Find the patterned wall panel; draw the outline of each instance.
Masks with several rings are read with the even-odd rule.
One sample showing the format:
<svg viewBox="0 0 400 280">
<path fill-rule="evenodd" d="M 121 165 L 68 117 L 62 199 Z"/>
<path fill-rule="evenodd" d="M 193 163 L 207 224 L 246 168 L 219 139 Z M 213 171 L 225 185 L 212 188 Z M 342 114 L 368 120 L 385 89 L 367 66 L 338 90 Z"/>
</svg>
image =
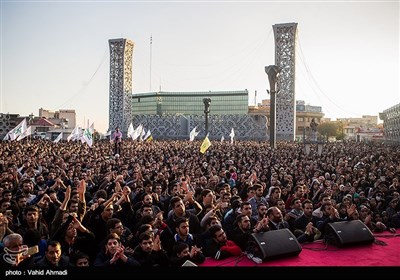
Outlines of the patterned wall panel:
<svg viewBox="0 0 400 280">
<path fill-rule="evenodd" d="M 281 69 L 277 84 L 276 107 L 276 140 L 282 140 L 293 141 L 295 138 L 295 47 L 297 23 L 287 23 L 285 24 L 279 24 L 273 25 L 275 40 L 275 65 L 279 66 Z"/>
<path fill-rule="evenodd" d="M 384 123 L 384 138 L 388 141 L 400 143 L 400 104 L 398 104 L 386 110 L 382 113 L 380 113 L 380 118 L 383 119 Z"/>
<path fill-rule="evenodd" d="M 120 127 L 122 132 L 126 134 L 129 125 L 132 118 L 131 104 L 132 86 L 132 63 L 134 43 L 130 40 L 126 39 L 109 39 L 110 57 L 110 81 L 109 104 L 109 129 L 113 130 L 118 126 Z"/>
<path fill-rule="evenodd" d="M 232 128 L 234 128 L 236 140 L 253 140 L 266 141 L 270 139 L 267 133 L 267 117 L 263 115 L 209 115 L 209 138 L 215 140 L 220 140 L 223 135 L 226 140 L 230 140 L 229 135 Z M 181 115 L 175 116 L 143 115 L 134 115 L 132 122 L 135 128 L 141 123 L 146 129 L 150 129 L 154 139 L 189 139 L 189 134 L 192 129 L 197 126 L 197 131 L 201 131 L 200 132 L 196 139 L 203 139 L 205 136 L 205 116 L 186 116 Z"/>
<path fill-rule="evenodd" d="M 15 123 L 11 121 L 11 116 L 8 114 L 0 113 L 0 140 L 4 138 L 4 137 L 9 131 L 15 127 L 14 124 Z"/>
</svg>

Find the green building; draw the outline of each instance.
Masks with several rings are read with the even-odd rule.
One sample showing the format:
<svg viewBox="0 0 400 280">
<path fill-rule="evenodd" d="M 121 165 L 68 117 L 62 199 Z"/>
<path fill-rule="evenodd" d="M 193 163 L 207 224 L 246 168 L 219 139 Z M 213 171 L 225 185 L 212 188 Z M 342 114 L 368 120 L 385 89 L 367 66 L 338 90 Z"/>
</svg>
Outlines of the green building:
<svg viewBox="0 0 400 280">
<path fill-rule="evenodd" d="M 211 115 L 248 115 L 248 90 L 243 90 L 241 91 L 220 91 L 198 92 L 164 92 L 136 93 L 132 95 L 132 115 L 174 115 L 178 114 L 189 115 L 204 115 L 204 107 L 203 98 L 211 98 L 210 111 Z"/>
</svg>

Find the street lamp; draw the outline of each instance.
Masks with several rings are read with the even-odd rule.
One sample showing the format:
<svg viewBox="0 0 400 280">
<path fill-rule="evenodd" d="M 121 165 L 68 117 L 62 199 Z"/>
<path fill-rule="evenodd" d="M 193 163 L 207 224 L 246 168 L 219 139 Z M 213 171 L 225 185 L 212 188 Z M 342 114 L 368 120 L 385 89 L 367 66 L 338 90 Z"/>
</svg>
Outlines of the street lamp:
<svg viewBox="0 0 400 280">
<path fill-rule="evenodd" d="M 271 97 L 270 106 L 270 144 L 271 148 L 276 148 L 276 95 L 276 87 L 277 79 L 281 70 L 278 66 L 275 65 L 265 66 L 265 71 L 268 76 L 270 87 L 270 91 L 267 92 L 270 93 Z"/>
<path fill-rule="evenodd" d="M 208 115 L 210 112 L 210 107 L 211 99 L 209 98 L 203 98 L 204 107 L 205 119 L 205 133 L 207 137 L 208 134 Z"/>
<path fill-rule="evenodd" d="M 344 141 L 344 137 L 345 139 L 344 134 L 344 125 L 342 120 L 340 121 L 341 123 L 341 133 L 342 141 Z"/>
</svg>

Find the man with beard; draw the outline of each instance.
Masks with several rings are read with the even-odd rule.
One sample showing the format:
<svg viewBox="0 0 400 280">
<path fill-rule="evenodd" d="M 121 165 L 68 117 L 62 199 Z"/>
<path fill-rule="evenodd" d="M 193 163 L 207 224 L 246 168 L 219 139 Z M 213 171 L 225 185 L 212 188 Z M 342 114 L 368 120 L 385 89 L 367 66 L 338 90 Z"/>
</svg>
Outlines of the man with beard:
<svg viewBox="0 0 400 280">
<path fill-rule="evenodd" d="M 239 246 L 232 241 L 227 239 L 227 237 L 224 231 L 220 225 L 215 225 L 210 227 L 209 232 L 212 239 L 209 245 L 206 249 L 205 255 L 213 258 L 216 260 L 222 260 L 228 258 L 232 256 L 239 256 L 242 252 Z"/>
</svg>

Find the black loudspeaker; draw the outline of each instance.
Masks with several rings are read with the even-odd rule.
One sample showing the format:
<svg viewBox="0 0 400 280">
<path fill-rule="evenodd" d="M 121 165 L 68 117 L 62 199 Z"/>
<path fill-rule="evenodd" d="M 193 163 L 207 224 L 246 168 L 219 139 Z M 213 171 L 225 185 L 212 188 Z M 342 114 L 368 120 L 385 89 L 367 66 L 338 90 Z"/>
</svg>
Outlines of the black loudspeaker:
<svg viewBox="0 0 400 280">
<path fill-rule="evenodd" d="M 366 244 L 374 242 L 375 238 L 370 230 L 362 221 L 358 220 L 353 220 L 351 221 L 346 221 L 330 223 L 328 225 L 328 231 L 326 234 L 327 242 L 340 247 L 352 245 Z"/>
<path fill-rule="evenodd" d="M 267 232 L 259 233 L 252 233 L 249 242 L 249 247 L 248 251 L 256 257 L 265 260 L 284 257 L 297 255 L 301 252 L 302 248 L 298 242 L 295 236 L 291 233 L 289 229 L 282 229 L 278 230 L 272 230 Z"/>
</svg>

